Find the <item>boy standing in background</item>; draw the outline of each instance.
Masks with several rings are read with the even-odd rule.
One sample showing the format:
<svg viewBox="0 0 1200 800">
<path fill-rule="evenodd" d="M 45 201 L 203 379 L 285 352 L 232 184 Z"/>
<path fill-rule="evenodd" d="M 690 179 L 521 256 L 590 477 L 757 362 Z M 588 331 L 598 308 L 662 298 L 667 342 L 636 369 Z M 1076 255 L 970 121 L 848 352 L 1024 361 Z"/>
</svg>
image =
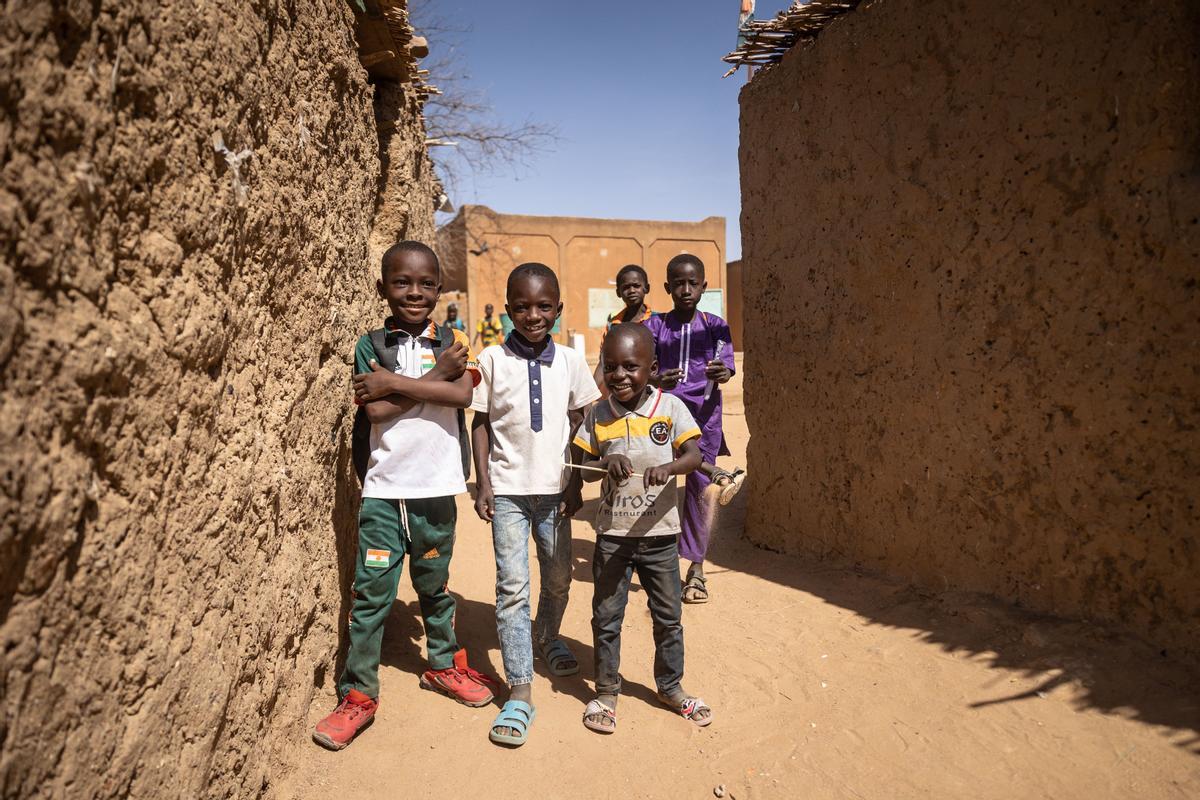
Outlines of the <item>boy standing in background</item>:
<svg viewBox="0 0 1200 800">
<path fill-rule="evenodd" d="M 603 348 L 604 338 L 614 325 L 627 322 L 643 323 L 656 314 L 644 300 L 650 289 L 648 276 L 643 267 L 636 264 L 627 264 L 618 271 L 615 280 L 615 290 L 618 297 L 624 302 L 625 306 L 622 310 L 608 316 L 605 331 L 601 338 L 601 349 L 594 377 L 604 397 L 608 395 L 603 379 Z"/>
<path fill-rule="evenodd" d="M 704 462 L 715 465 L 718 455 L 729 455 L 722 431 L 722 398 L 720 386 L 731 378 L 735 370 L 730 328 L 723 318 L 698 310 L 697 306 L 707 286 L 703 261 L 691 254 L 680 254 L 668 261 L 665 287 L 673 302 L 673 311 L 651 317 L 644 323 L 654 337 L 659 368 L 658 385 L 683 401 L 701 429 L 700 449 Z M 681 527 L 680 555 L 691 562 L 684 584 L 683 603 L 706 603 L 709 598 L 703 566 L 709 544 L 711 520 L 704 493 L 711 480 L 703 471 L 697 470 L 687 475 Z"/>
<path fill-rule="evenodd" d="M 450 303 L 447 307 L 445 325 L 455 330 L 466 333 L 465 323 L 459 318 L 458 313 L 459 309 L 457 303 Z"/>
<path fill-rule="evenodd" d="M 643 323 L 655 314 L 644 300 L 650 289 L 648 275 L 642 267 L 636 264 L 627 264 L 618 271 L 615 280 L 616 284 L 615 289 L 617 295 L 625 304 L 625 308 L 608 317 L 606 331 L 617 324 L 625 322 Z"/>
<path fill-rule="evenodd" d="M 485 317 L 477 323 L 473 344 L 477 343 L 484 348 L 500 343 L 503 333 L 503 327 L 500 321 L 494 317 L 494 306 L 490 303 L 485 305 Z"/>
</svg>

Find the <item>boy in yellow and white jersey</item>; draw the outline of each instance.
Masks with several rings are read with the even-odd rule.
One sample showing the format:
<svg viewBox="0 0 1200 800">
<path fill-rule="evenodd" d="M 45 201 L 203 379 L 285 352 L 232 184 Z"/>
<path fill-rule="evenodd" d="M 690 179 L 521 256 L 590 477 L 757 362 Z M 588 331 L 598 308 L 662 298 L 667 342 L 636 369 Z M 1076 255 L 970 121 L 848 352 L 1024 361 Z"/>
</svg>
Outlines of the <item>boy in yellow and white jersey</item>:
<svg viewBox="0 0 1200 800">
<path fill-rule="evenodd" d="M 603 353 L 604 379 L 611 395 L 593 407 L 573 443 L 576 462 L 605 470 L 596 522 L 597 537 L 593 559 L 594 596 L 592 621 L 597 697 L 588 703 L 583 720 L 587 728 L 606 734 L 616 729 L 616 703 L 622 685 L 619 672 L 621 631 L 632 573 L 636 570 L 652 616 L 655 646 L 654 675 L 660 700 L 702 728 L 712 721 L 711 709 L 699 698 L 688 694 L 682 687 L 684 660 L 678 539 L 681 529 L 676 479 L 701 467 L 700 429 L 682 399 L 649 385 L 650 376 L 657 372 L 654 341 L 648 329 L 637 323 L 620 323 L 607 332 Z M 598 480 L 600 473 L 586 469 L 584 480 Z"/>
</svg>

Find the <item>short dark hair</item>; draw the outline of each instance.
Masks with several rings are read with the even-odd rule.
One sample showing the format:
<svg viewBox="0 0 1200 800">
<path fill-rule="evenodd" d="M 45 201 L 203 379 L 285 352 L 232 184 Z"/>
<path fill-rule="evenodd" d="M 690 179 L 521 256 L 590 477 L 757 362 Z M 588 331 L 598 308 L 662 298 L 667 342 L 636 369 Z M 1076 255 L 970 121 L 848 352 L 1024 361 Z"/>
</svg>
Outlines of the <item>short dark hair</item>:
<svg viewBox="0 0 1200 800">
<path fill-rule="evenodd" d="M 648 347 L 652 362 L 655 355 L 655 345 L 654 338 L 649 329 L 642 323 L 624 322 L 615 324 L 606 332 L 604 340 L 605 346 L 612 342 L 631 340 L 644 345 Z"/>
<path fill-rule="evenodd" d="M 554 271 L 544 264 L 536 262 L 526 262 L 513 269 L 507 279 L 506 296 L 511 296 L 516 281 L 534 278 L 548 281 L 553 285 L 555 292 L 561 294 L 558 279 Z"/>
<path fill-rule="evenodd" d="M 620 283 L 623 275 L 628 272 L 636 272 L 640 277 L 643 284 L 649 287 L 649 280 L 648 275 L 642 266 L 635 264 L 627 264 L 620 269 L 617 274 L 615 279 L 618 284 Z"/>
<path fill-rule="evenodd" d="M 441 279 L 440 261 L 435 251 L 424 243 L 414 240 L 404 240 L 393 245 L 386 250 L 381 259 L 381 278 L 386 279 L 389 261 L 405 253 L 418 253 L 426 256 L 432 260 L 438 273 L 439 283 Z"/>
<path fill-rule="evenodd" d="M 701 277 L 705 276 L 705 268 L 701 259 L 695 255 L 688 253 L 682 253 L 669 260 L 666 270 L 669 278 L 669 274 L 674 267 L 689 263 L 695 265 Z"/>
</svg>

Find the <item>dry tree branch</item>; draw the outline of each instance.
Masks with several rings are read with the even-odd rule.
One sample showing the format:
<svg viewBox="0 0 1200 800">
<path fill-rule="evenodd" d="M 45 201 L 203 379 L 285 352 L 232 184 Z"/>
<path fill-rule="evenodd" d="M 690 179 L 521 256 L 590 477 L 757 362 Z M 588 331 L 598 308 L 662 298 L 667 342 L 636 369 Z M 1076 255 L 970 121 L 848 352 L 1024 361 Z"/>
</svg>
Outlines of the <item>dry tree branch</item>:
<svg viewBox="0 0 1200 800">
<path fill-rule="evenodd" d="M 484 92 L 470 87 L 470 76 L 462 67 L 464 60 L 458 56 L 463 38 L 471 29 L 438 15 L 431 0 L 410 0 L 410 18 L 418 31 L 429 39 L 431 54 L 421 65 L 430 72 L 428 81 L 441 89 L 442 94 L 429 96 L 425 109 L 427 138 L 436 143 L 454 142 L 456 146 L 441 146 L 430 148 L 444 183 L 454 190 L 467 173 L 492 174 L 508 170 L 515 172 L 529 167 L 537 155 L 552 150 L 561 138 L 555 125 L 530 119 L 518 124 L 507 123 L 500 120 Z"/>
</svg>

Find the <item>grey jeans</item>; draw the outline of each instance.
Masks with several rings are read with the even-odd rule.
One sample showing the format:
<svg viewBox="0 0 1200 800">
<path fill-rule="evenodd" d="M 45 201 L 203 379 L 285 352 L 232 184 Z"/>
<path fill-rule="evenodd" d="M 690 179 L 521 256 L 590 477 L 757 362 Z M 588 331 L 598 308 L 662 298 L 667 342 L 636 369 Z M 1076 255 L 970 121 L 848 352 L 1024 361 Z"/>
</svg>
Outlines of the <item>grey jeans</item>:
<svg viewBox="0 0 1200 800">
<path fill-rule="evenodd" d="M 651 616 L 655 646 L 654 675 L 658 691 L 663 694 L 673 693 L 682 681 L 684 666 L 683 628 L 681 623 L 682 599 L 677 536 L 615 537 L 601 535 L 597 537 L 593 560 L 594 593 L 592 626 L 594 642 L 596 685 L 597 694 L 619 694 L 621 686 L 619 670 L 621 630 L 628 600 L 630 580 L 635 569 L 642 587 L 645 591 Z"/>
</svg>

